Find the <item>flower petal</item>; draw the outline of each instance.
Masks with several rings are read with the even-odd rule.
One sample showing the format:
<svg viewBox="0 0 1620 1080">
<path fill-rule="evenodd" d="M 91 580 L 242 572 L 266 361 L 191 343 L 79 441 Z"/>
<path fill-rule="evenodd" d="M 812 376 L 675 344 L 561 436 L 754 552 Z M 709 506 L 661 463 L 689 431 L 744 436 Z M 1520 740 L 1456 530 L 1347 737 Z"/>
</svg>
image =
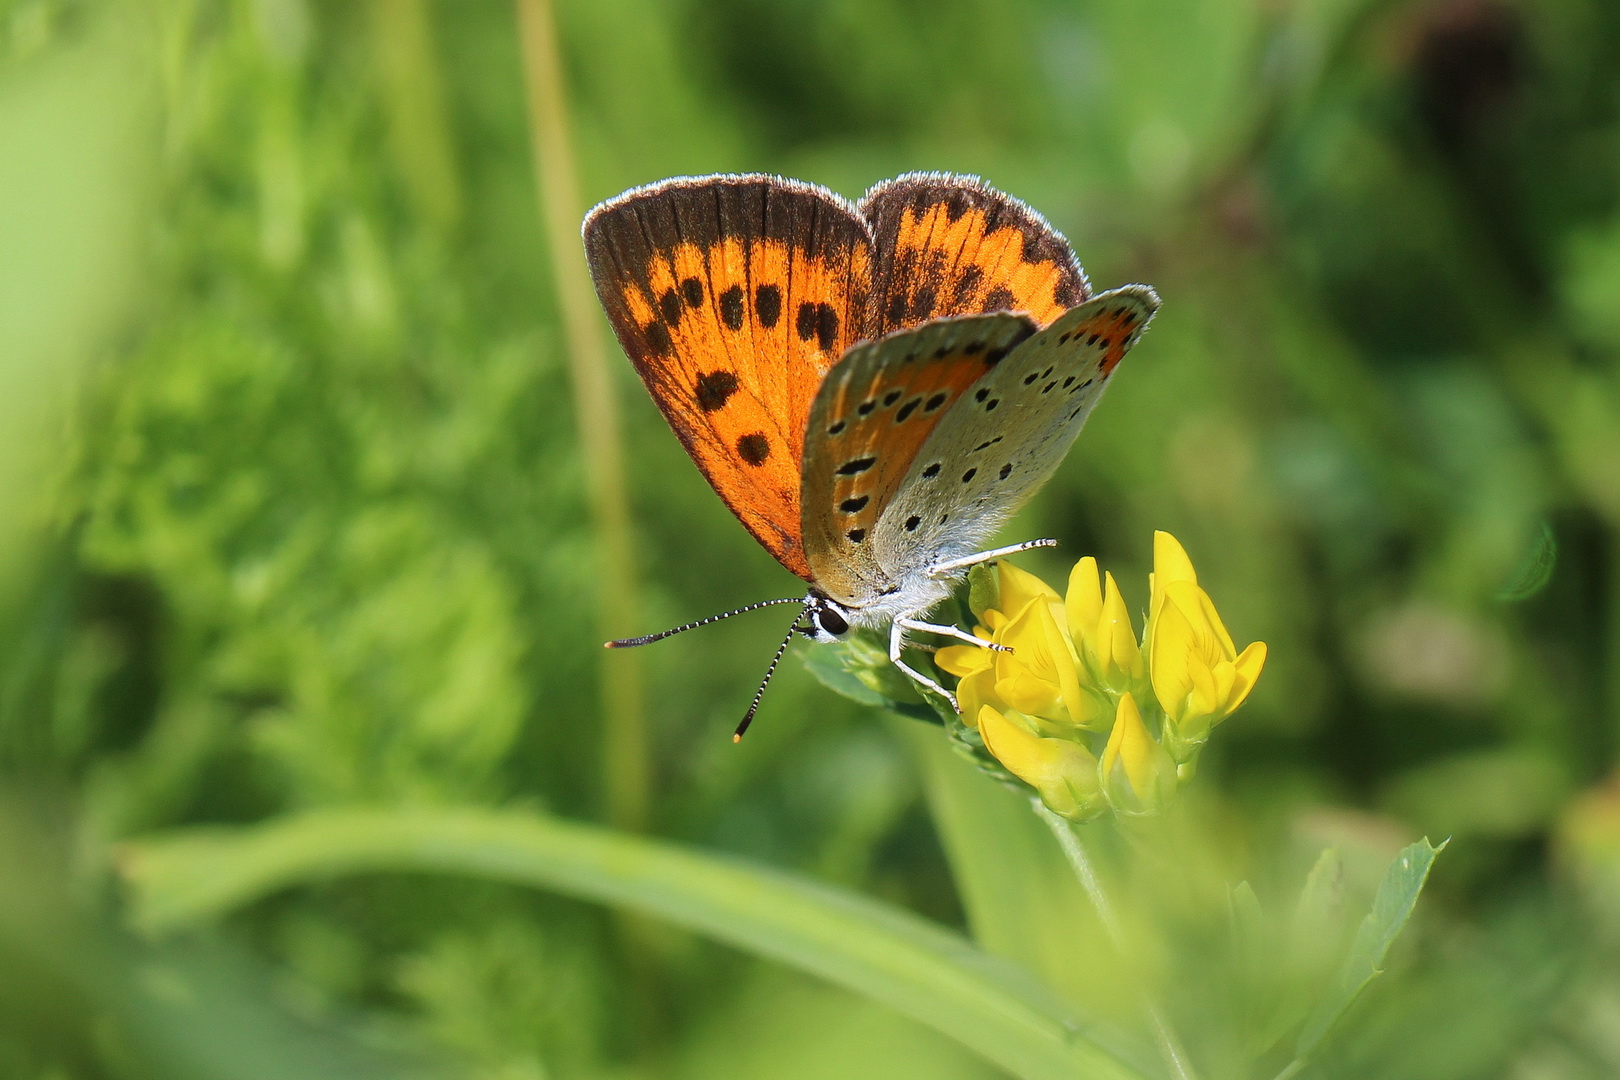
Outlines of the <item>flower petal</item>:
<svg viewBox="0 0 1620 1080">
<path fill-rule="evenodd" d="M 940 648 L 935 654 L 935 661 L 938 667 L 955 676 L 964 677 L 982 671 L 988 670 L 993 666 L 995 653 L 987 648 L 963 644 Z"/>
<path fill-rule="evenodd" d="M 1112 573 L 1107 573 L 1105 596 L 1095 632 L 1099 665 L 1099 676 L 1111 684 L 1124 684 L 1143 675 L 1145 670 L 1128 609 Z"/>
<path fill-rule="evenodd" d="M 1094 557 L 1088 556 L 1079 560 L 1071 571 L 1065 601 L 1065 612 L 1071 637 L 1082 652 L 1095 651 L 1094 634 L 1102 614 L 1103 600 L 1098 565 Z"/>
<path fill-rule="evenodd" d="M 1233 663 L 1235 677 L 1227 704 L 1227 713 L 1234 711 L 1244 702 L 1256 683 L 1263 667 L 1267 656 L 1267 647 L 1265 643 L 1256 641 L 1248 645 Z"/>
<path fill-rule="evenodd" d="M 1149 733 L 1131 694 L 1125 693 L 1120 698 L 1114 725 L 1101 759 L 1101 771 L 1105 793 L 1116 809 L 1128 813 L 1145 813 L 1158 809 L 1173 789 L 1175 780 L 1174 763 Z"/>
<path fill-rule="evenodd" d="M 1098 804 L 1097 759 L 1082 746 L 1072 741 L 1037 736 L 995 709 L 984 705 L 978 712 L 979 731 L 987 749 L 1011 772 L 1036 789 L 1044 802 L 1055 812 L 1066 817 L 1085 815 Z"/>
<path fill-rule="evenodd" d="M 1179 606 L 1172 602 L 1164 602 L 1155 617 L 1149 655 L 1150 676 L 1155 696 L 1167 715 L 1174 721 L 1180 721 L 1186 713 L 1188 698 L 1194 689 L 1193 665 L 1197 664 L 1197 636 L 1193 626 Z"/>
<path fill-rule="evenodd" d="M 1011 614 L 1020 613 L 1033 599 L 1040 598 L 1050 603 L 1061 604 L 1062 600 L 1053 589 L 1038 577 L 1003 560 L 998 564 L 999 610 Z"/>
</svg>

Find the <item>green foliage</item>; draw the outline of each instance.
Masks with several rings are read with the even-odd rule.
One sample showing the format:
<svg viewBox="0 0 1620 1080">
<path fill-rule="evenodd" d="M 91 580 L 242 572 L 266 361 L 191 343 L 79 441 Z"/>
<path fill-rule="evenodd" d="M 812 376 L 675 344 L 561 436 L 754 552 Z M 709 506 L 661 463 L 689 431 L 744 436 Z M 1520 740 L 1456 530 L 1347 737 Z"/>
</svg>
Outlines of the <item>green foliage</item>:
<svg viewBox="0 0 1620 1080">
<path fill-rule="evenodd" d="M 1184 805 L 1158 824 L 1089 836 L 1128 948 L 1117 950 L 1027 802 L 952 750 L 973 733 L 880 716 L 876 698 L 924 714 L 876 655 L 809 652 L 785 663 L 747 740 L 728 739 L 784 626 L 759 612 L 648 648 L 651 839 L 590 832 L 623 858 L 601 881 L 672 852 L 688 861 L 683 925 L 860 987 L 870 998 L 817 987 L 703 936 L 615 913 L 603 899 L 649 911 L 675 894 L 557 889 L 534 850 L 524 868 L 287 877 L 200 929 L 137 935 L 120 858 L 201 826 L 272 837 L 321 815 L 507 815 L 551 827 L 604 815 L 600 683 L 623 657 L 599 648 L 597 558 L 555 298 L 556 269 L 581 257 L 543 237 L 515 11 L 510 0 L 0 0 L 0 835 L 0 921 L 0 1077 L 297 1076 L 971 1078 L 1016 1065 L 1009 1019 L 1039 1011 L 1046 1066 L 1087 1048 L 1141 1075 L 1165 1074 L 1139 1000 L 1157 1001 L 1201 1077 L 1272 1077 L 1305 1050 L 1299 1077 L 1587 1080 L 1620 1072 L 1609 1004 L 1620 994 L 1620 813 L 1612 785 L 1620 710 L 1620 10 L 1601 0 L 863 2 L 555 0 L 583 193 L 594 200 L 666 175 L 765 168 L 854 194 L 908 168 L 977 172 L 1040 209 L 1071 239 L 1097 286 L 1151 281 L 1166 305 L 1059 474 L 1008 537 L 1058 536 L 1065 551 L 1020 558 L 1050 581 L 1083 553 L 1114 567 L 1135 612 L 1154 528 L 1183 539 L 1235 636 L 1272 646 L 1261 688 L 1206 755 Z M 719 506 L 615 354 L 644 593 L 638 633 L 797 588 Z M 1062 1006 L 942 1019 L 919 967 L 886 992 L 847 974 L 897 955 L 872 923 L 815 922 L 800 886 L 837 910 L 902 922 L 955 955 L 1019 966 Z M 1404 892 L 1384 868 L 1423 834 L 1454 837 L 1419 913 L 1386 956 L 1432 851 L 1412 856 Z M 224 887 L 214 867 L 175 862 L 176 889 Z M 786 889 L 780 910 L 738 892 L 761 875 Z M 1057 1015 L 1086 1017 L 1071 1046 L 1052 1034 Z M 811 924 L 825 933 L 790 956 L 780 943 Z"/>
<path fill-rule="evenodd" d="M 1312 1054 L 1329 1028 L 1349 1007 L 1372 979 L 1382 973 L 1381 965 L 1396 937 L 1407 924 L 1436 856 L 1445 844 L 1436 849 L 1425 839 L 1404 849 L 1396 859 L 1380 886 L 1371 911 L 1362 921 L 1332 984 L 1310 1015 L 1296 1045 L 1296 1057 L 1302 1061 Z"/>
</svg>

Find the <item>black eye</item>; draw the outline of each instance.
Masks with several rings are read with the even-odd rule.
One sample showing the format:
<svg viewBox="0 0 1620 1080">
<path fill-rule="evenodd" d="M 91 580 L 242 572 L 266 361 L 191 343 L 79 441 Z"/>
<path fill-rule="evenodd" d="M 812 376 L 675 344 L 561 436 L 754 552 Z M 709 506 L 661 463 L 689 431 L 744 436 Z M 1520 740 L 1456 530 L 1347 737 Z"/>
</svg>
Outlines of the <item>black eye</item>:
<svg viewBox="0 0 1620 1080">
<path fill-rule="evenodd" d="M 837 612 L 829 608 L 823 608 L 818 611 L 816 615 L 817 622 L 823 630 L 834 636 L 841 636 L 849 630 L 849 626 L 846 620 Z"/>
</svg>

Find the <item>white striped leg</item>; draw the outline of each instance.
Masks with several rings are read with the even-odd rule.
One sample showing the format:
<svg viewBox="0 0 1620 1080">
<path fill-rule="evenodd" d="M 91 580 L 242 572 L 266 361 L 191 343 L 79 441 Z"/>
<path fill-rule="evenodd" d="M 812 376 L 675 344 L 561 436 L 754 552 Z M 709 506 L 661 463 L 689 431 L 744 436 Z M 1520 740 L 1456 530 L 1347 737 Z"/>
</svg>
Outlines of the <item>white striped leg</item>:
<svg viewBox="0 0 1620 1080">
<path fill-rule="evenodd" d="M 1031 549 L 1043 547 L 1055 547 L 1059 542 L 1054 539 L 1038 539 L 987 551 L 937 564 L 928 568 L 929 577 L 941 577 L 948 576 L 959 570 Z"/>
<path fill-rule="evenodd" d="M 959 709 L 956 697 L 935 681 L 905 664 L 901 658 L 904 647 L 904 627 L 901 620 L 895 620 L 891 625 L 889 648 L 889 657 L 895 667 L 921 686 L 941 695 L 950 703 L 953 709 Z"/>
<path fill-rule="evenodd" d="M 954 626 L 935 624 L 908 619 L 897 619 L 897 624 L 908 630 L 928 632 L 956 639 L 969 644 L 1001 652 L 1013 652 L 1013 648 L 980 638 Z"/>
</svg>

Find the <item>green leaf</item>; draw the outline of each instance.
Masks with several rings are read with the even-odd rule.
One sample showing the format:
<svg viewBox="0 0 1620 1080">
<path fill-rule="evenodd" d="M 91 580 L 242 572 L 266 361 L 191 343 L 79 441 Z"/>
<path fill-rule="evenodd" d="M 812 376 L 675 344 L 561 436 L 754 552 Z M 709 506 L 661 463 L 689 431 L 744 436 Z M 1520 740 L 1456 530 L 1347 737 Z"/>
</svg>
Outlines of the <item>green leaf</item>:
<svg viewBox="0 0 1620 1080">
<path fill-rule="evenodd" d="M 1505 602 L 1514 602 L 1526 600 L 1540 593 L 1550 581 L 1557 561 L 1557 544 L 1551 527 L 1544 519 L 1539 525 L 1537 532 L 1525 554 L 1504 586 L 1496 593 L 1496 599 Z"/>
<path fill-rule="evenodd" d="M 861 704 L 884 709 L 909 718 L 940 725 L 955 714 L 947 700 L 931 693 L 926 694 L 895 668 L 888 658 L 886 644 L 869 632 L 858 632 L 839 642 L 820 646 L 809 651 L 805 663 L 809 671 L 826 687 Z"/>
<path fill-rule="evenodd" d="M 880 708 L 889 708 L 898 703 L 864 683 L 846 666 L 844 655 L 834 647 L 811 649 L 806 655 L 805 666 L 814 675 L 816 679 L 829 689 L 860 704 Z"/>
<path fill-rule="evenodd" d="M 357 873 L 404 872 L 468 875 L 537 887 L 651 914 L 862 993 L 957 1040 L 1015 1076 L 1036 1080 L 1070 1080 L 1074 1077 L 1138 1080 L 1142 1076 L 1095 1043 L 1059 999 L 1021 969 L 992 957 L 947 930 L 895 907 L 803 877 L 597 827 L 511 811 L 322 811 L 242 830 L 198 830 L 130 843 L 123 848 L 123 869 L 133 885 L 138 920 L 151 929 L 163 929 L 220 915 L 285 887 Z"/>
<path fill-rule="evenodd" d="M 1302 1062 L 1312 1053 L 1335 1022 L 1348 1009 L 1368 983 L 1382 972 L 1381 965 L 1393 942 L 1408 921 L 1436 857 L 1445 844 L 1435 847 L 1426 838 L 1403 849 L 1392 864 L 1379 888 L 1370 912 L 1362 921 L 1334 980 L 1317 1004 L 1306 1024 L 1296 1045 L 1296 1063 Z"/>
</svg>

